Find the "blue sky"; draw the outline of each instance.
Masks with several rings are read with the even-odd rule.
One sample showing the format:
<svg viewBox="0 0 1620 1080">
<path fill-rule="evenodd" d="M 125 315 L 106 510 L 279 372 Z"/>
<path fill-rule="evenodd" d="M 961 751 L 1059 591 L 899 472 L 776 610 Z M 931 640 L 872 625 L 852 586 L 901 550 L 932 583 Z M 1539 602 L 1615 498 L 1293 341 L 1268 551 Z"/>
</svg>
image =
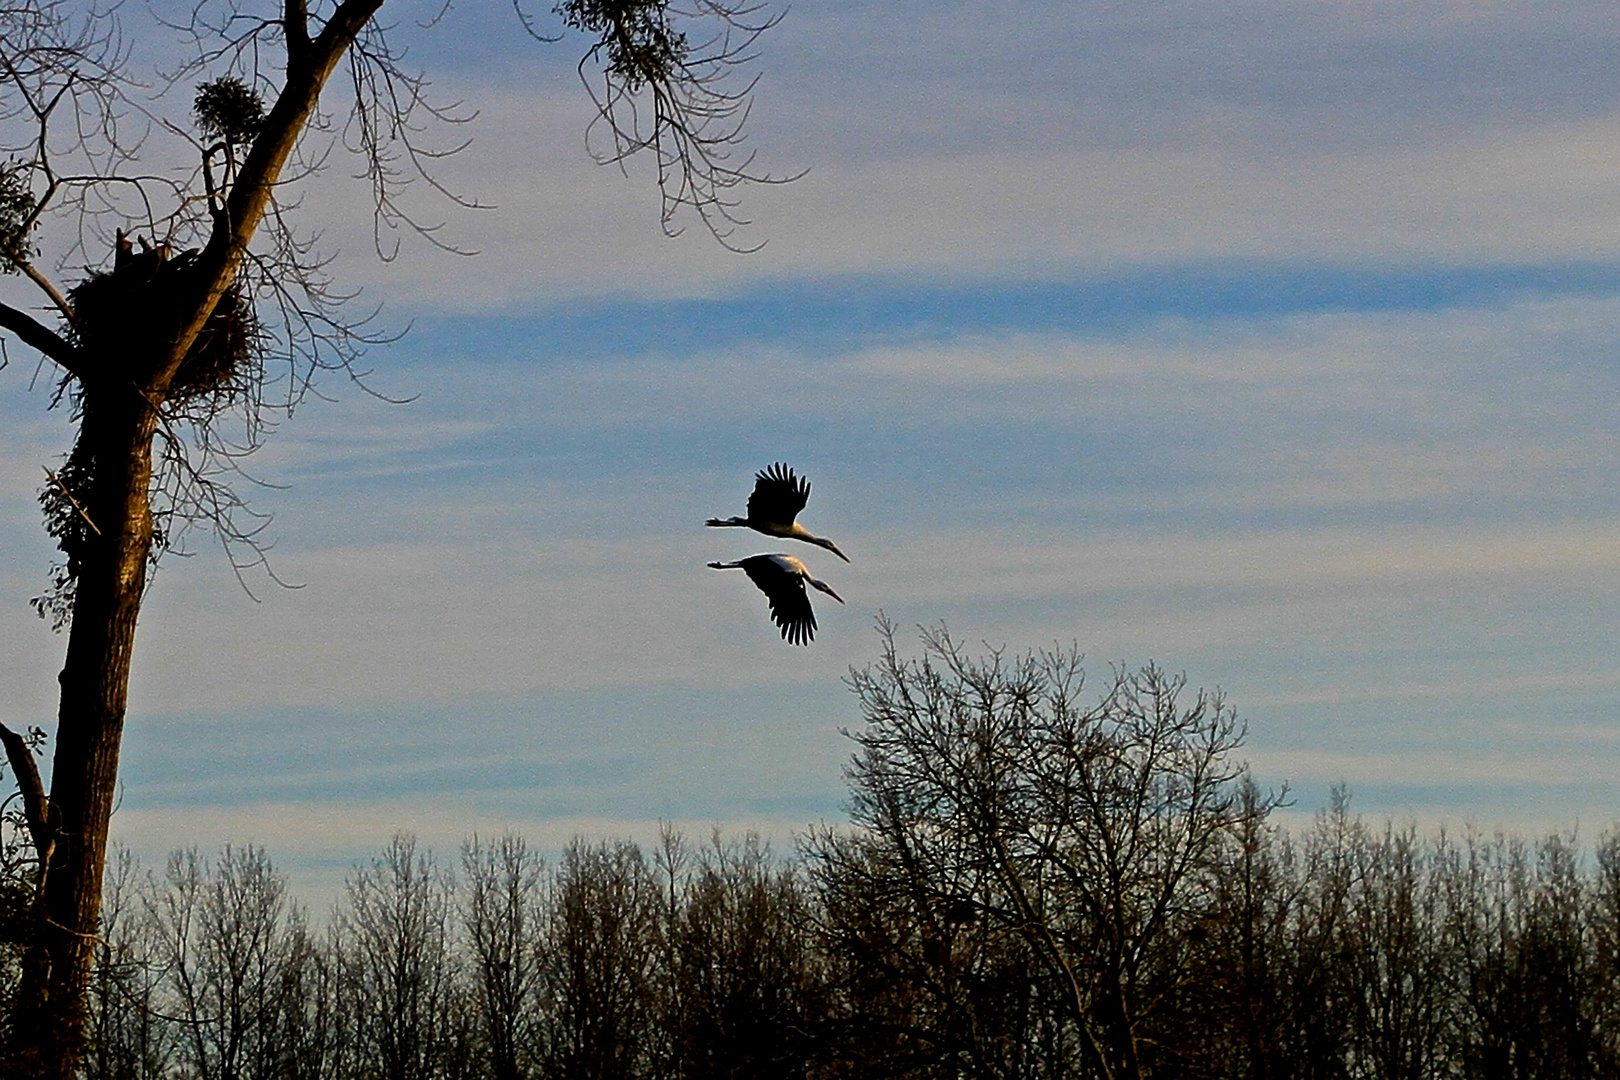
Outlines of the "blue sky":
<svg viewBox="0 0 1620 1080">
<path fill-rule="evenodd" d="M 415 401 L 391 406 L 336 383 L 287 422 L 255 462 L 255 504 L 275 513 L 276 570 L 303 589 L 242 591 L 208 543 L 162 567 L 140 630 L 116 835 L 150 858 L 180 844 L 256 840 L 317 891 L 401 827 L 448 849 L 467 833 L 512 827 L 545 844 L 583 832 L 648 834 L 658 818 L 776 835 L 840 814 L 845 728 L 859 721 L 841 677 L 876 656 L 875 613 L 1015 648 L 1076 643 L 1097 671 L 1152 660 L 1226 692 L 1250 725 L 1249 758 L 1265 783 L 1291 783 L 1306 814 L 1341 780 L 1370 815 L 1524 830 L 1614 824 L 1620 771 L 1620 439 L 1620 9 L 1604 3 L 1231 3 L 800 4 L 762 44 L 754 140 L 765 168 L 806 178 L 746 196 L 761 253 L 733 256 L 694 230 L 665 239 L 646 177 L 592 166 L 580 141 L 587 114 L 571 69 L 578 45 L 519 42 L 493 8 L 462 11 L 412 40 L 447 94 L 480 106 L 473 148 L 447 165 L 450 182 L 500 209 L 448 215 L 451 234 L 481 255 L 465 260 L 414 247 L 386 266 L 372 256 L 362 194 L 338 166 L 307 199 L 343 274 L 410 334 L 369 356 L 378 390 Z M 8 722 L 49 718 L 62 643 L 27 608 L 51 559 L 32 495 L 69 436 L 16 351 L 0 378 L 0 663 Z M 808 650 L 782 644 L 748 581 L 702 565 L 776 547 L 700 523 L 742 510 L 754 469 L 789 460 L 815 484 L 805 523 L 838 541 L 852 563 L 799 551 L 850 603 L 818 602 L 821 633 Z"/>
</svg>

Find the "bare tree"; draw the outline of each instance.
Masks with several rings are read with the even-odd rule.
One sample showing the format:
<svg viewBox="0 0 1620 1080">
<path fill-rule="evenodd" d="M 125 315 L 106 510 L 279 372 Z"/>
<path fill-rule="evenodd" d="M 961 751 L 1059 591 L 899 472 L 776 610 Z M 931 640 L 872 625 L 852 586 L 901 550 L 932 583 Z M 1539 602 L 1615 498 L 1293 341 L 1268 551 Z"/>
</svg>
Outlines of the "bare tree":
<svg viewBox="0 0 1620 1080">
<path fill-rule="evenodd" d="M 702 1080 L 788 1080 L 806 1076 L 813 1056 L 812 1043 L 822 1010 L 820 977 L 808 932 L 813 908 L 800 877 L 789 868 L 775 865 L 767 848 L 753 834 L 728 844 L 717 834 L 697 853 L 678 902 L 662 928 L 667 941 L 662 1019 L 674 1052 L 664 1075 Z"/>
<path fill-rule="evenodd" d="M 467 1010 L 461 996 L 453 960 L 451 913 L 452 882 L 411 836 L 396 836 L 380 857 L 357 869 L 347 883 L 345 901 L 334 920 L 341 943 L 342 991 L 350 997 L 350 1054 L 347 1075 L 368 1080 L 436 1080 L 450 1073 L 465 1048 Z"/>
<path fill-rule="evenodd" d="M 823 831 L 809 843 L 809 870 L 817 884 L 816 944 L 823 957 L 829 989 L 815 1057 L 831 1062 L 837 1075 L 880 1076 L 959 1075 L 980 1078 L 1067 1077 L 1080 1054 L 1049 975 L 1041 969 L 1023 937 L 981 914 L 979 907 L 942 897 L 920 877 L 900 877 L 882 839 L 860 833 Z"/>
<path fill-rule="evenodd" d="M 1387 1080 L 1418 1080 L 1436 1075 L 1445 1059 L 1453 1005 L 1449 937 L 1445 932 L 1445 900 L 1437 865 L 1450 856 L 1446 845 L 1430 848 L 1413 829 L 1387 827 L 1381 837 L 1365 837 L 1357 847 L 1354 883 L 1348 898 L 1346 948 L 1343 962 L 1353 1034 L 1347 1049 L 1351 1074 Z"/>
<path fill-rule="evenodd" d="M 80 8 L 66 0 L 0 0 L 0 268 L 43 303 L 0 302 L 0 331 L 38 353 L 59 377 L 55 400 L 68 404 L 79 426 L 74 447 L 41 492 L 47 527 L 64 555 L 36 607 L 68 633 L 49 797 L 32 758 L 14 737 L 4 740 L 38 858 L 33 923 L 13 1025 L 14 1072 L 65 1077 L 75 1070 L 92 959 L 136 623 L 152 564 L 198 522 L 212 528 L 239 569 L 261 562 L 260 519 L 228 483 L 239 462 L 325 371 L 354 375 L 353 361 L 370 339 L 363 319 L 346 313 L 285 187 L 318 171 L 324 153 L 305 136 L 341 132 L 360 156 L 374 193 L 379 250 L 392 254 L 383 231 L 405 227 L 438 242 L 435 224 L 412 218 L 400 196 L 414 180 L 434 185 L 432 161 L 458 146 L 420 143 L 425 122 L 459 123 L 466 117 L 429 101 L 425 78 L 402 67 L 400 51 L 376 18 L 384 0 L 203 0 L 177 28 L 192 57 L 153 84 L 132 68 L 119 5 Z M 592 136 L 604 161 L 647 151 L 657 163 L 668 229 L 689 209 L 723 242 L 736 245 L 736 188 L 757 178 L 740 146 L 750 87 L 726 81 L 773 20 L 721 0 L 701 0 L 688 10 L 662 0 L 562 0 L 556 10 L 563 25 L 592 35 L 580 71 L 599 108 Z M 336 106 L 322 96 L 340 72 L 346 85 Z"/>
<path fill-rule="evenodd" d="M 90 1010 L 90 1048 L 83 1064 L 84 1075 L 101 1080 L 179 1075 L 220 1080 L 299 1076 L 300 1050 L 307 1042 L 307 995 L 314 958 L 301 910 L 286 897 L 286 882 L 261 849 L 227 847 L 211 860 L 193 851 L 175 852 L 161 877 L 141 874 L 129 852 L 121 850 L 111 869 L 105 900 Z"/>
<path fill-rule="evenodd" d="M 1342 1003 L 1348 996 L 1343 971 L 1347 898 L 1354 878 L 1354 859 L 1365 828 L 1348 814 L 1348 794 L 1341 788 L 1333 792 L 1332 803 L 1302 835 L 1293 834 L 1256 815 L 1245 816 L 1221 856 L 1213 903 L 1202 923 L 1193 924 L 1188 986 L 1176 1019 L 1178 1056 L 1189 1074 L 1260 1080 L 1338 1080 L 1344 1076 L 1351 1020 Z M 1242 796 L 1252 809 L 1263 796 L 1248 784 Z"/>
<path fill-rule="evenodd" d="M 83 1063 L 87 1080 L 142 1080 L 167 1073 L 176 1059 L 177 1044 L 159 1001 L 164 970 L 157 955 L 139 863 L 127 849 L 118 849 L 109 868 L 93 988 L 90 998 L 90 1052 Z"/>
<path fill-rule="evenodd" d="M 545 963 L 546 895 L 543 886 L 544 864 L 519 837 L 507 833 L 488 843 L 475 837 L 463 847 L 463 865 L 466 882 L 464 921 L 489 1066 L 495 1080 L 514 1080 L 535 1075 L 542 1053 L 541 995 Z"/>
<path fill-rule="evenodd" d="M 298 986 L 297 969 L 306 961 L 302 913 L 286 897 L 286 883 L 261 848 L 226 846 L 214 860 L 205 860 L 194 851 L 177 852 L 170 860 L 163 878 L 149 882 L 141 891 L 141 911 L 134 939 L 115 937 L 116 921 L 106 925 L 102 939 L 120 951 L 116 967 L 103 976 L 114 991 L 139 1000 L 148 1019 L 169 1016 L 173 1036 L 172 1055 L 180 1071 L 203 1080 L 256 1080 L 287 1073 L 301 1018 L 301 1003 L 289 992 Z"/>
<path fill-rule="evenodd" d="M 1601 1032 L 1610 994 L 1604 984 L 1606 921 L 1601 872 L 1604 848 L 1599 849 L 1600 876 L 1590 884 L 1584 881 L 1572 837 L 1551 836 L 1532 848 L 1517 839 L 1472 837 L 1443 865 L 1440 884 L 1446 890 L 1447 928 L 1455 954 L 1454 993 L 1459 997 L 1452 1051 L 1470 1076 L 1511 1078 L 1603 1076 L 1615 1058 L 1603 1050 Z"/>
<path fill-rule="evenodd" d="M 973 658 L 943 630 L 925 632 L 923 659 L 904 660 L 896 649 L 892 625 L 882 622 L 883 654 L 879 664 L 851 676 L 867 725 L 852 735 L 861 750 L 850 767 L 853 821 L 863 842 L 860 861 L 891 895 L 905 896 L 928 934 L 941 935 L 946 924 L 981 922 L 996 934 L 1016 935 L 1053 986 L 1061 1013 L 1090 1067 L 1106 1078 L 1143 1076 L 1151 1066 L 1144 1039 L 1186 978 L 1185 928 L 1208 910 L 1219 857 L 1244 819 L 1265 816 L 1273 801 L 1242 799 L 1243 767 L 1229 759 L 1244 731 L 1219 695 L 1200 692 L 1183 701 L 1184 682 L 1150 666 L 1136 672 L 1118 671 L 1096 706 L 1083 707 L 1080 656 L 1073 650 Z M 837 867 L 844 849 L 825 834 L 815 853 Z"/>
<path fill-rule="evenodd" d="M 652 985 L 658 961 L 657 936 L 659 889 L 641 849 L 631 842 L 589 844 L 577 839 L 565 850 L 554 881 L 546 995 L 551 1004 L 546 1057 L 547 1074 L 591 1080 L 627 1080 L 644 1075 L 654 1021 Z"/>
<path fill-rule="evenodd" d="M 1593 880 L 1588 894 L 1590 935 L 1588 939 L 1595 953 L 1593 968 L 1597 1053 L 1606 1071 L 1599 1075 L 1620 1076 L 1620 832 L 1612 831 L 1601 837 L 1597 845 Z"/>
</svg>

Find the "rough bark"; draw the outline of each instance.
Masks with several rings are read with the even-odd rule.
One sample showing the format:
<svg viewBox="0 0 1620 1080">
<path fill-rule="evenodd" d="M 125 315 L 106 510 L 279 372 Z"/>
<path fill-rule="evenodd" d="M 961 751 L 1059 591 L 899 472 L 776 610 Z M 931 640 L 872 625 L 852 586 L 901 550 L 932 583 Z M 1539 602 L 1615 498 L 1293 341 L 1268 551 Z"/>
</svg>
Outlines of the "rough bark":
<svg viewBox="0 0 1620 1080">
<path fill-rule="evenodd" d="M 67 1078 L 74 1074 L 83 1037 L 84 1004 L 94 952 L 109 823 L 116 794 L 117 769 L 133 646 L 152 542 L 152 520 L 148 503 L 156 413 L 131 386 L 114 400 L 88 408 L 85 435 L 95 437 L 97 468 L 87 511 L 101 532 L 93 536 L 81 565 L 65 664 L 60 674 L 61 694 L 50 801 L 55 839 L 41 876 L 37 926 L 19 997 L 17 1064 L 23 1075 Z"/>
</svg>

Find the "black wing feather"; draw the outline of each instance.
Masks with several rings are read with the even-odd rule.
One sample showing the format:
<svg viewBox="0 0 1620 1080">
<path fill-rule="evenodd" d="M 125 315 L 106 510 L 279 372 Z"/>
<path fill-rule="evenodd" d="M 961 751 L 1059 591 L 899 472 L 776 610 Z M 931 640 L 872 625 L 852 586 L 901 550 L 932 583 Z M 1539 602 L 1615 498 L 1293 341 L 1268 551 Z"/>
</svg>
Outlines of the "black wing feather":
<svg viewBox="0 0 1620 1080">
<path fill-rule="evenodd" d="M 796 575 L 788 574 L 771 561 L 744 560 L 743 568 L 750 578 L 767 596 L 772 619 L 778 625 L 783 640 L 796 645 L 807 645 L 813 638 L 817 625 L 803 581 Z"/>
<path fill-rule="evenodd" d="M 806 504 L 810 493 L 809 481 L 795 475 L 792 469 L 784 463 L 778 462 L 768 469 L 756 473 L 756 486 L 748 501 L 748 517 L 751 523 L 766 522 L 790 526 Z"/>
</svg>

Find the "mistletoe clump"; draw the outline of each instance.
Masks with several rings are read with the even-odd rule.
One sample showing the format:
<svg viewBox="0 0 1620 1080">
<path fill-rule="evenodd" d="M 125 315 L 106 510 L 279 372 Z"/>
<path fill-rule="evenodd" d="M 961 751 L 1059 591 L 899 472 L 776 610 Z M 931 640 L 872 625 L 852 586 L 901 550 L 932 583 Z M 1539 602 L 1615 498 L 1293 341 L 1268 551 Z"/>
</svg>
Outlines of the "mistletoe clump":
<svg viewBox="0 0 1620 1080">
<path fill-rule="evenodd" d="M 194 114 L 199 130 L 207 137 L 233 147 L 251 143 L 262 126 L 265 114 L 262 99 L 242 79 L 226 76 L 200 85 L 194 100 Z"/>
<path fill-rule="evenodd" d="M 671 26 L 668 4 L 661 0 L 565 0 L 554 9 L 569 27 L 598 35 L 606 55 L 608 74 L 618 79 L 629 93 L 636 93 L 646 85 L 666 83 L 684 66 L 690 52 L 686 36 Z"/>
<path fill-rule="evenodd" d="M 0 167 L 0 272 L 14 273 L 32 258 L 34 251 L 28 241 L 35 208 L 35 202 L 28 180 L 27 169 L 23 165 L 13 163 Z"/>
</svg>

